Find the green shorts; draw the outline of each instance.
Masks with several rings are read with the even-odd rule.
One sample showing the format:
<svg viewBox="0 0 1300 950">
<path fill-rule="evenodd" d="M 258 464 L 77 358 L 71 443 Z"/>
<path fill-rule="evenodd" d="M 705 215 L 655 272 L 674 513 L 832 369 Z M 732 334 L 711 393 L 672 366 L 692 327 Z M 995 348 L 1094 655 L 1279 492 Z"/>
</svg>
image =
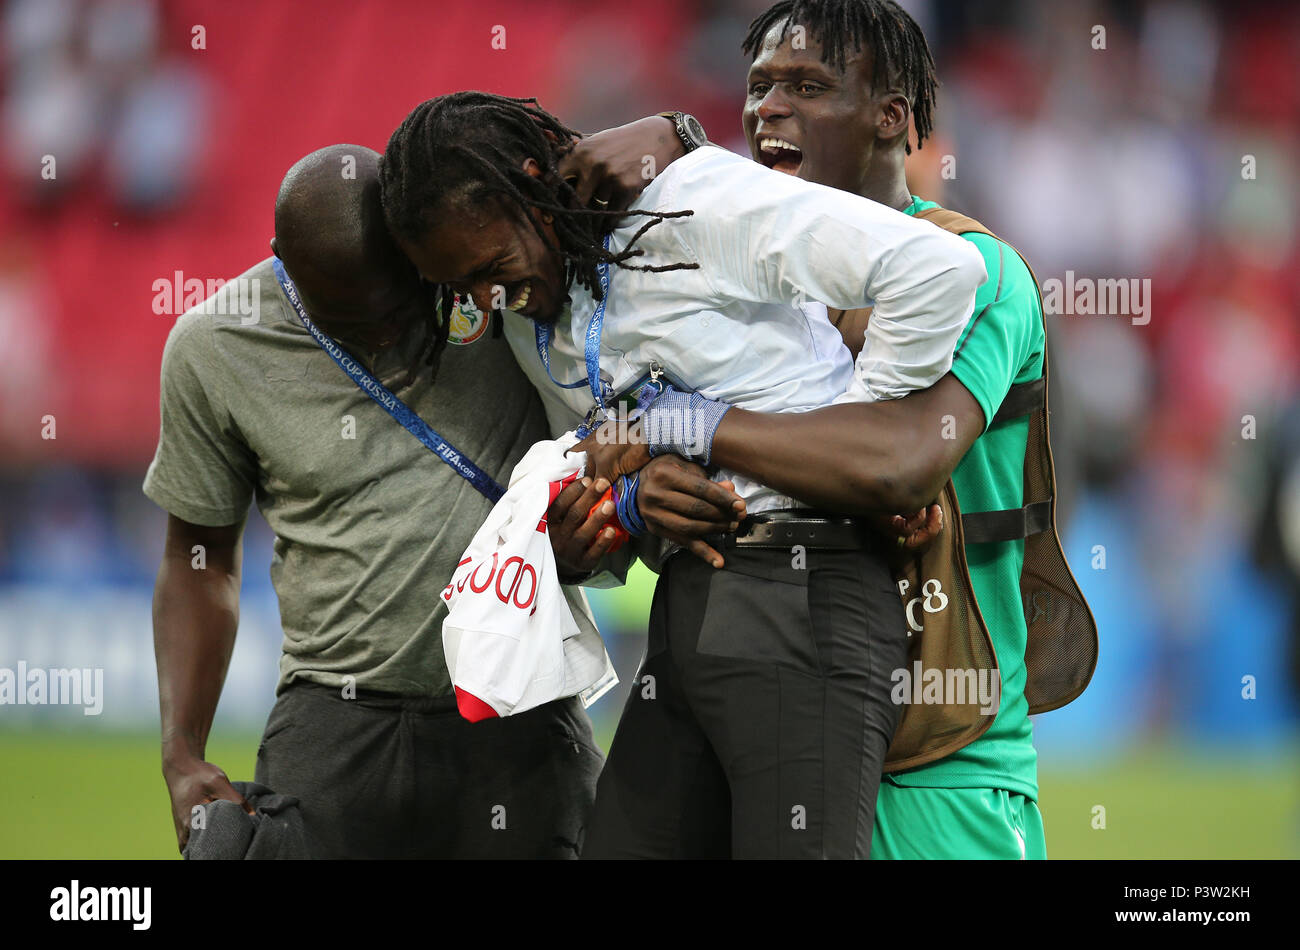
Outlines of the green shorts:
<svg viewBox="0 0 1300 950">
<path fill-rule="evenodd" d="M 878 795 L 871 859 L 1047 859 L 1042 818 L 1035 802 L 1018 793 L 1001 789 L 977 788 L 904 787 L 884 779 Z"/>
</svg>

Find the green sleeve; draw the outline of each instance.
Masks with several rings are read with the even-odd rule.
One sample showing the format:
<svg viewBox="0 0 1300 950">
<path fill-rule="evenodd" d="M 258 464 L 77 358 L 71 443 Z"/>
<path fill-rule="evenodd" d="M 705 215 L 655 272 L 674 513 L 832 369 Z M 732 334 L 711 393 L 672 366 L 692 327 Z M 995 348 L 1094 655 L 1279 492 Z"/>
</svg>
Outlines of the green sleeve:
<svg viewBox="0 0 1300 950">
<path fill-rule="evenodd" d="M 971 319 L 959 340 L 955 351 L 952 372 L 977 400 L 984 412 L 986 430 L 1013 383 L 1033 380 L 1041 376 L 1044 335 L 1039 296 L 1028 267 L 1011 246 L 979 232 L 962 235 L 981 251 L 989 278 L 978 290 Z"/>
</svg>

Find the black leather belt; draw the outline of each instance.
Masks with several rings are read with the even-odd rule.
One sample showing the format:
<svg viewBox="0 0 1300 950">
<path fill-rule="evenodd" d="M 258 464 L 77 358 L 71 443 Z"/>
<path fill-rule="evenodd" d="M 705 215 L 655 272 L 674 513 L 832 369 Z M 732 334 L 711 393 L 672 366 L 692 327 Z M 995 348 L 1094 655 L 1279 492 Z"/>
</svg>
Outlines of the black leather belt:
<svg viewBox="0 0 1300 950">
<path fill-rule="evenodd" d="M 811 509 L 782 509 L 758 513 L 742 521 L 736 533 L 709 537 L 706 541 L 716 547 L 750 547 L 788 550 L 797 544 L 809 549 L 838 550 L 859 550 L 873 545 L 865 526 L 852 518 L 819 512 Z"/>
</svg>

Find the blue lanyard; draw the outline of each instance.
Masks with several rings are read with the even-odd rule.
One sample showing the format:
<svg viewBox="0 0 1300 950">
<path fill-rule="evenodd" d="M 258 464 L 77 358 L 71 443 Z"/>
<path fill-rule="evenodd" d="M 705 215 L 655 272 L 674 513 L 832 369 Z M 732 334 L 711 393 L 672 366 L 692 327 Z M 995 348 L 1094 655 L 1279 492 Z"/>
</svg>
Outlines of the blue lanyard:
<svg viewBox="0 0 1300 950">
<path fill-rule="evenodd" d="M 553 329 L 553 324 L 535 323 L 536 344 L 539 356 L 550 380 L 563 389 L 576 389 L 586 383 L 590 389 L 597 408 L 602 411 L 611 395 L 600 377 L 599 353 L 603 327 L 603 319 L 609 295 L 610 278 L 608 261 L 602 260 L 597 265 L 601 295 L 587 329 L 584 344 L 586 379 L 565 384 L 555 379 L 550 368 L 549 347 Z M 589 426 L 585 423 L 578 431 L 580 439 L 589 433 Z M 605 250 L 609 250 L 610 236 L 606 234 L 603 242 Z"/>
<path fill-rule="evenodd" d="M 282 263 L 277 257 L 272 263 L 276 278 L 304 326 L 316 341 L 334 360 L 356 385 L 441 459 L 469 482 L 482 494 L 495 504 L 505 493 L 505 489 L 467 457 L 458 451 L 335 342 L 310 320 L 295 287 L 284 268 Z"/>
</svg>

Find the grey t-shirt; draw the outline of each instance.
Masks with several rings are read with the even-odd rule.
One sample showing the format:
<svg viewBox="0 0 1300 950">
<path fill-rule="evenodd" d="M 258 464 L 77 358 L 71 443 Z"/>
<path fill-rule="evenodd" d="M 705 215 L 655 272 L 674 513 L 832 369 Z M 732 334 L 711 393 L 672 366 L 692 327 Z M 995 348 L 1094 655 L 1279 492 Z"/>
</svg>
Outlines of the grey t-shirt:
<svg viewBox="0 0 1300 950">
<path fill-rule="evenodd" d="M 440 636 L 447 605 L 438 597 L 492 504 L 359 389 L 302 326 L 280 288 L 268 258 L 176 321 L 162 355 L 160 442 L 143 484 L 146 496 L 183 521 L 212 526 L 242 522 L 253 498 L 276 536 L 270 575 L 278 596 L 284 639 L 277 693 L 297 679 L 341 687 L 351 675 L 357 688 L 422 697 L 451 693 Z M 473 341 L 447 346 L 435 385 L 425 376 L 396 394 L 447 440 L 502 484 L 531 444 L 549 437 L 543 407 L 503 338 L 495 340 L 486 326 L 457 324 L 461 337 Z M 581 589 L 564 588 L 580 626 L 594 626 Z M 392 388 L 400 354 L 389 354 L 371 369 Z"/>
</svg>

